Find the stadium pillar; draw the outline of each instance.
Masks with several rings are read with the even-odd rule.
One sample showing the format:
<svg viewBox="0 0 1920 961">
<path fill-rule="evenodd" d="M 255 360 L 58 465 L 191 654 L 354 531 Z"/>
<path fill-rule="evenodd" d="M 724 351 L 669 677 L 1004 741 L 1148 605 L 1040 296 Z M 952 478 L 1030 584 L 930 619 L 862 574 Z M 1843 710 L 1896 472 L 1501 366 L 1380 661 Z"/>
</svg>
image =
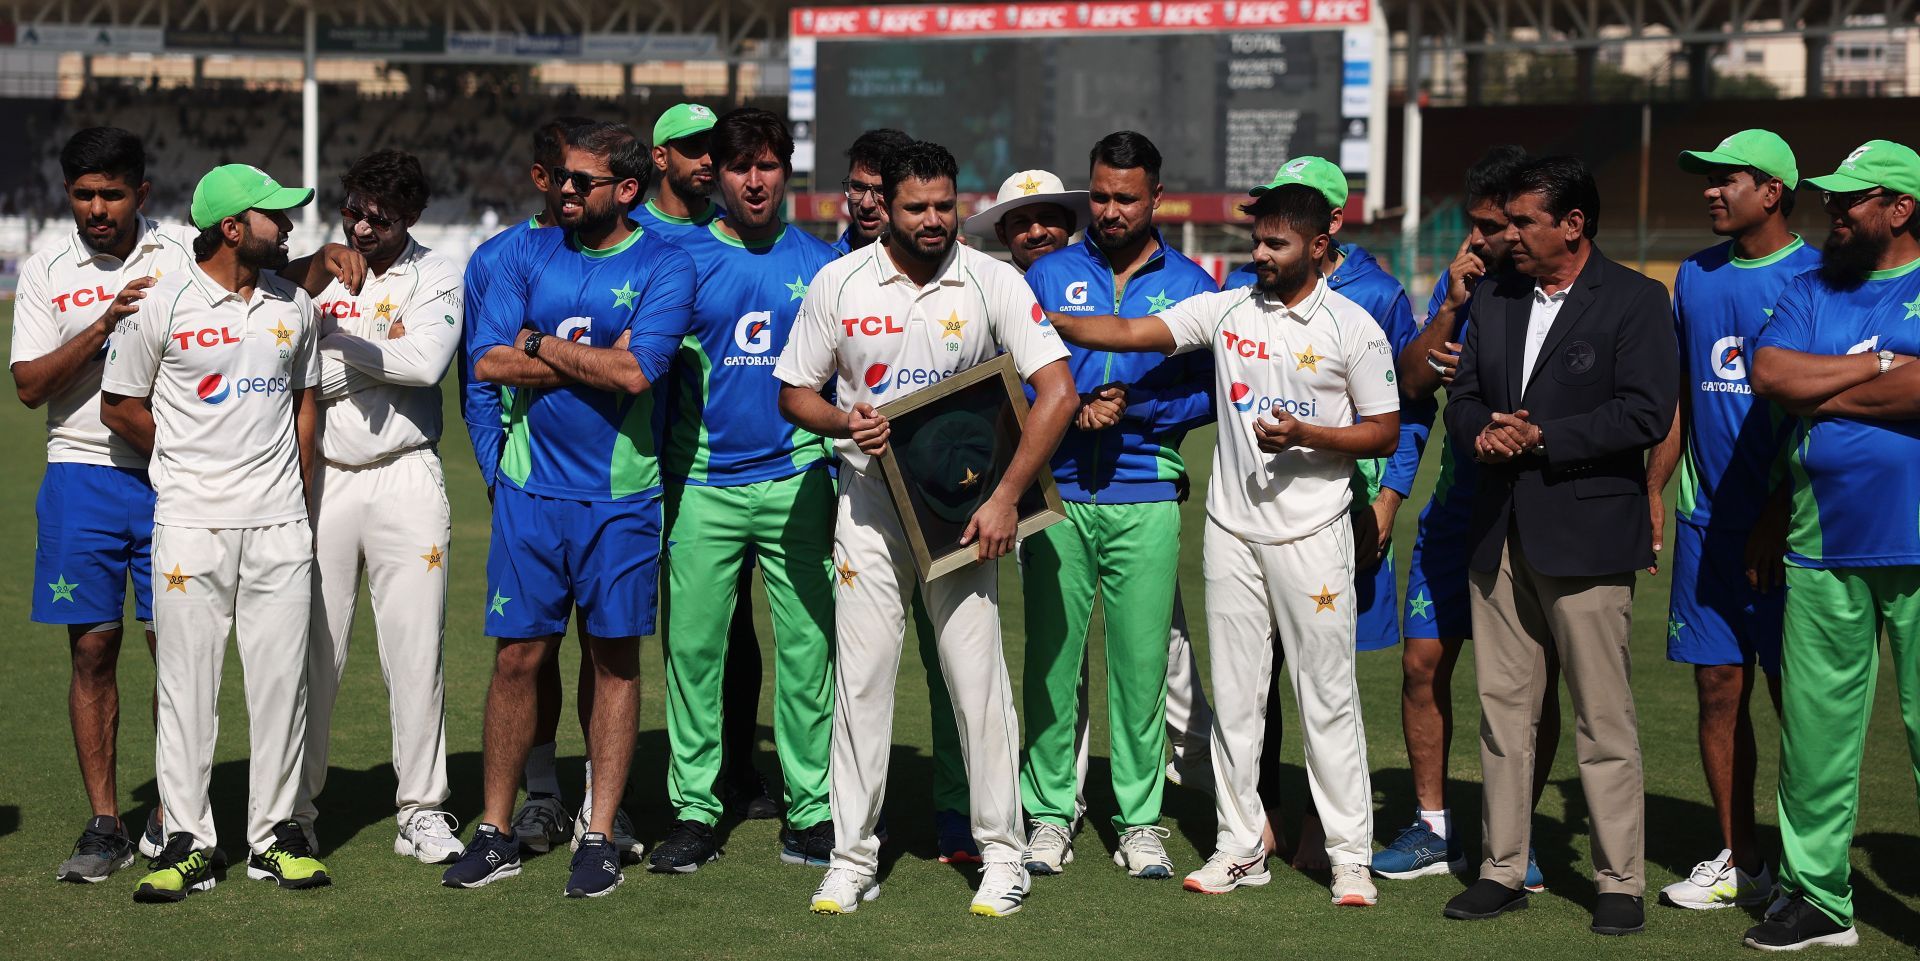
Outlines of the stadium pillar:
<svg viewBox="0 0 1920 961">
<path fill-rule="evenodd" d="M 1581 47 L 1574 51 L 1576 71 L 1575 75 L 1576 101 L 1582 103 L 1591 103 L 1596 99 L 1597 47 Z"/>
<path fill-rule="evenodd" d="M 1696 103 L 1703 102 L 1712 96 L 1713 79 L 1712 58 L 1713 45 L 1704 43 L 1687 43 L 1685 47 L 1688 69 L 1689 100 Z"/>
<path fill-rule="evenodd" d="M 1824 98 L 1824 78 L 1825 56 L 1830 37 L 1826 34 L 1809 32 L 1803 36 L 1805 55 L 1805 65 L 1804 69 L 1805 85 L 1803 96 L 1808 99 Z"/>
<path fill-rule="evenodd" d="M 1414 2 L 1408 10 L 1404 101 L 1403 105 L 1402 186 L 1403 213 L 1401 221 L 1402 243 L 1401 274 L 1403 283 L 1410 283 L 1416 267 L 1417 238 L 1422 212 L 1421 196 L 1423 133 L 1422 99 L 1424 91 L 1421 52 L 1421 2 Z"/>
<path fill-rule="evenodd" d="M 1486 53 L 1473 51 L 1465 54 L 1465 105 L 1470 106 L 1480 106 L 1483 102 L 1486 73 Z"/>
<path fill-rule="evenodd" d="M 302 89 L 302 185 L 316 186 L 319 178 L 319 104 L 316 61 L 317 37 L 317 12 L 310 3 L 306 8 Z M 318 236 L 319 212 L 318 203 L 308 203 L 302 210 L 302 225 L 306 229 L 309 240 Z"/>
</svg>

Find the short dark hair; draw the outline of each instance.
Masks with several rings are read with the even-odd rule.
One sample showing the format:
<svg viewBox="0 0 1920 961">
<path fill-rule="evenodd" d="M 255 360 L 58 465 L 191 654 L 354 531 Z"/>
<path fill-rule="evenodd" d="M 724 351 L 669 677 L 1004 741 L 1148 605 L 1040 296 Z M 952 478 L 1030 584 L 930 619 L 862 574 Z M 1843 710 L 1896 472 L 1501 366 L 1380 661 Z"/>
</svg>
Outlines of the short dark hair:
<svg viewBox="0 0 1920 961">
<path fill-rule="evenodd" d="M 889 128 L 879 128 L 866 131 L 856 138 L 846 151 L 850 170 L 856 165 L 884 174 L 893 153 L 914 143 L 912 138 L 900 130 Z"/>
<path fill-rule="evenodd" d="M 200 230 L 193 240 L 192 245 L 192 251 L 196 261 L 204 261 L 210 259 L 224 243 L 224 236 L 220 224 L 216 223 L 212 226 Z"/>
<path fill-rule="evenodd" d="M 357 193 L 375 200 L 388 216 L 399 218 L 419 215 L 427 206 L 431 191 L 420 161 L 410 153 L 390 148 L 376 151 L 356 161 L 340 178 L 342 189 L 350 196 Z"/>
<path fill-rule="evenodd" d="M 640 188 L 636 198 L 644 196 L 651 183 L 654 167 L 650 154 L 650 147 L 626 124 L 606 122 L 594 122 L 575 129 L 568 135 L 569 145 L 606 159 L 611 175 L 621 180 L 636 179 Z"/>
<path fill-rule="evenodd" d="M 558 165 L 563 161 L 565 148 L 572 132 L 578 128 L 591 125 L 593 121 L 587 118 L 575 116 L 562 116 L 550 120 L 535 129 L 532 138 L 533 161 L 546 168 Z"/>
<path fill-rule="evenodd" d="M 1467 170 L 1463 195 L 1466 205 L 1470 207 L 1484 200 L 1491 200 L 1497 204 L 1504 203 L 1516 173 L 1529 161 L 1525 149 L 1518 145 L 1506 144 L 1492 147 Z"/>
<path fill-rule="evenodd" d="M 740 107 L 721 115 L 712 129 L 709 139 L 709 158 L 715 170 L 725 169 L 737 157 L 755 157 L 764 149 L 770 151 L 789 173 L 795 144 L 786 123 L 771 111 L 753 107 Z"/>
<path fill-rule="evenodd" d="M 929 181 L 944 177 L 957 184 L 957 161 L 944 146 L 927 141 L 912 141 L 891 154 L 882 173 L 882 198 L 890 205 L 896 194 L 899 184 L 910 178 Z"/>
<path fill-rule="evenodd" d="M 1241 211 L 1258 220 L 1265 217 L 1278 217 L 1290 228 L 1309 238 L 1330 233 L 1334 210 L 1331 203 L 1319 189 L 1302 184 L 1287 184 L 1263 192 L 1260 196 L 1241 207 Z"/>
<path fill-rule="evenodd" d="M 1567 156 L 1551 156 L 1528 161 L 1514 175 L 1509 197 L 1530 193 L 1541 193 L 1545 210 L 1559 223 L 1576 209 L 1584 214 L 1583 235 L 1590 239 L 1597 234 L 1600 216 L 1599 194 L 1593 175 L 1585 163 L 1576 158 Z"/>
<path fill-rule="evenodd" d="M 59 155 L 64 180 L 70 184 L 88 173 L 120 178 L 135 188 L 146 180 L 144 147 L 139 137 L 124 129 L 113 127 L 92 127 L 77 131 L 67 142 Z"/>
<path fill-rule="evenodd" d="M 1786 186 L 1782 179 L 1783 188 L 1779 205 L 1779 209 L 1782 216 L 1790 216 L 1794 210 L 1797 192 L 1794 188 Z M 1772 174 L 1755 167 L 1739 168 L 1744 170 L 1756 186 L 1763 185 L 1770 180 L 1781 179 Z"/>
<path fill-rule="evenodd" d="M 1162 155 L 1148 137 L 1135 131 L 1123 130 L 1106 135 L 1089 152 L 1089 170 L 1095 164 L 1102 164 L 1117 169 L 1144 169 L 1151 184 L 1158 185 L 1161 181 Z"/>
</svg>

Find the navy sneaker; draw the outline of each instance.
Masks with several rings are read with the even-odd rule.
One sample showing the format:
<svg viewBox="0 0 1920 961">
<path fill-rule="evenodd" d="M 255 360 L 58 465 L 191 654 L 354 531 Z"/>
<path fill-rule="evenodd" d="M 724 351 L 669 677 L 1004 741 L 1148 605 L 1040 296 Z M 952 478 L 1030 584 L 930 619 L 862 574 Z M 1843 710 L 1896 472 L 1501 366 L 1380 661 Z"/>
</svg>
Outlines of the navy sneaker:
<svg viewBox="0 0 1920 961">
<path fill-rule="evenodd" d="M 973 835 L 969 816 L 952 810 L 937 810 L 935 814 L 939 859 L 940 863 L 981 863 L 982 859 Z"/>
<path fill-rule="evenodd" d="M 1538 866 L 1534 847 L 1530 843 L 1528 851 L 1527 866 L 1523 884 L 1526 890 L 1533 893 L 1539 893 L 1545 891 L 1547 887 L 1543 875 Z"/>
<path fill-rule="evenodd" d="M 620 853 L 604 834 L 593 832 L 582 836 L 571 861 L 571 873 L 564 892 L 568 898 L 593 898 L 610 894 L 623 883 Z"/>
<path fill-rule="evenodd" d="M 444 872 L 442 882 L 444 886 L 459 888 L 477 888 L 521 873 L 520 847 L 516 838 L 502 834 L 496 826 L 489 823 L 482 823 L 475 828 L 472 838 L 461 857 Z"/>
<path fill-rule="evenodd" d="M 650 858 L 649 871 L 656 873 L 694 873 L 703 864 L 717 860 L 720 852 L 715 844 L 711 826 L 695 820 L 684 819 L 676 822 L 666 839 L 657 846 Z"/>
<path fill-rule="evenodd" d="M 780 860 L 785 863 L 817 867 L 823 867 L 829 864 L 835 842 L 834 826 L 832 820 L 825 820 L 804 829 L 783 828 L 780 835 L 781 845 Z"/>
<path fill-rule="evenodd" d="M 1372 872 L 1382 877 L 1399 880 L 1450 873 L 1458 873 L 1466 868 L 1466 859 L 1455 838 L 1443 838 L 1429 828 L 1425 821 L 1417 819 L 1403 830 L 1387 847 L 1372 857 Z"/>
</svg>

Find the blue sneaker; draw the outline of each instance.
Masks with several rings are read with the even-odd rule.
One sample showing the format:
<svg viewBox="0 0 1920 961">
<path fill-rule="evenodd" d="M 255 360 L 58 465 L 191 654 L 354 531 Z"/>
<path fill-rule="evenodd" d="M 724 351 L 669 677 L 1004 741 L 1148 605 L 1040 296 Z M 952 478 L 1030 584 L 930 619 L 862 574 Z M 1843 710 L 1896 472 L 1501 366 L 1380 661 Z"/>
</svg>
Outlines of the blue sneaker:
<svg viewBox="0 0 1920 961">
<path fill-rule="evenodd" d="M 1372 856 L 1372 872 L 1382 877 L 1397 880 L 1460 872 L 1466 868 L 1466 860 L 1455 839 L 1441 837 L 1429 828 L 1425 822 L 1418 819 L 1403 830 L 1386 848 Z"/>
<path fill-rule="evenodd" d="M 472 839 L 462 856 L 444 872 L 442 882 L 444 886 L 459 888 L 476 888 L 485 886 L 498 880 L 519 874 L 521 870 L 520 847 L 517 839 L 502 834 L 494 824 L 482 823 L 475 828 Z"/>
<path fill-rule="evenodd" d="M 952 810 L 937 810 L 935 816 L 940 863 L 981 863 L 982 859 L 973 835 L 969 816 Z"/>
<path fill-rule="evenodd" d="M 1527 865 L 1523 885 L 1527 891 L 1537 893 L 1547 890 L 1543 875 L 1538 866 L 1534 847 L 1530 843 L 1528 851 Z"/>
<path fill-rule="evenodd" d="M 612 893 L 623 881 L 620 852 L 604 834 L 593 832 L 582 836 L 571 861 L 571 873 L 564 892 L 568 898 L 594 898 Z"/>
</svg>

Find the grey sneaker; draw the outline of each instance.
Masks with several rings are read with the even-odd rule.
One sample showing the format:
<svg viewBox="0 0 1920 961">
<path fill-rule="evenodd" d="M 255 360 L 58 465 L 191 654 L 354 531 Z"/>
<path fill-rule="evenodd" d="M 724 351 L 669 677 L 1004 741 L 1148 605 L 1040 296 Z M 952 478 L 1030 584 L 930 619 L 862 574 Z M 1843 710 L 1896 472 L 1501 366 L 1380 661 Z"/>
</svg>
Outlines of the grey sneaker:
<svg viewBox="0 0 1920 961">
<path fill-rule="evenodd" d="M 73 849 L 72 856 L 61 864 L 56 875 L 58 880 L 74 883 L 97 883 L 106 879 L 115 871 L 133 864 L 135 852 L 134 842 L 127 837 L 118 818 L 103 815 L 91 818 Z"/>
<path fill-rule="evenodd" d="M 616 807 L 610 842 L 617 851 L 623 865 L 640 864 L 645 853 L 645 845 L 637 839 L 631 819 L 623 807 Z M 592 817 L 591 797 L 589 795 L 573 822 L 570 848 L 577 852 L 583 837 L 590 832 Z"/>
<path fill-rule="evenodd" d="M 1166 829 L 1151 825 L 1142 825 L 1127 829 L 1120 837 L 1118 848 L 1113 855 L 1115 863 L 1125 868 L 1131 877 L 1146 879 L 1165 879 L 1171 877 L 1172 863 L 1162 842 L 1171 833 Z"/>
<path fill-rule="evenodd" d="M 524 853 L 544 854 L 561 845 L 567 844 L 572 837 L 572 822 L 558 798 L 550 794 L 538 794 L 530 796 L 513 818 L 512 832 Z"/>
<path fill-rule="evenodd" d="M 1063 873 L 1065 866 L 1073 861 L 1072 839 L 1068 828 L 1033 818 L 1030 822 L 1028 852 L 1023 864 L 1027 872 L 1034 875 L 1053 875 Z"/>
</svg>

